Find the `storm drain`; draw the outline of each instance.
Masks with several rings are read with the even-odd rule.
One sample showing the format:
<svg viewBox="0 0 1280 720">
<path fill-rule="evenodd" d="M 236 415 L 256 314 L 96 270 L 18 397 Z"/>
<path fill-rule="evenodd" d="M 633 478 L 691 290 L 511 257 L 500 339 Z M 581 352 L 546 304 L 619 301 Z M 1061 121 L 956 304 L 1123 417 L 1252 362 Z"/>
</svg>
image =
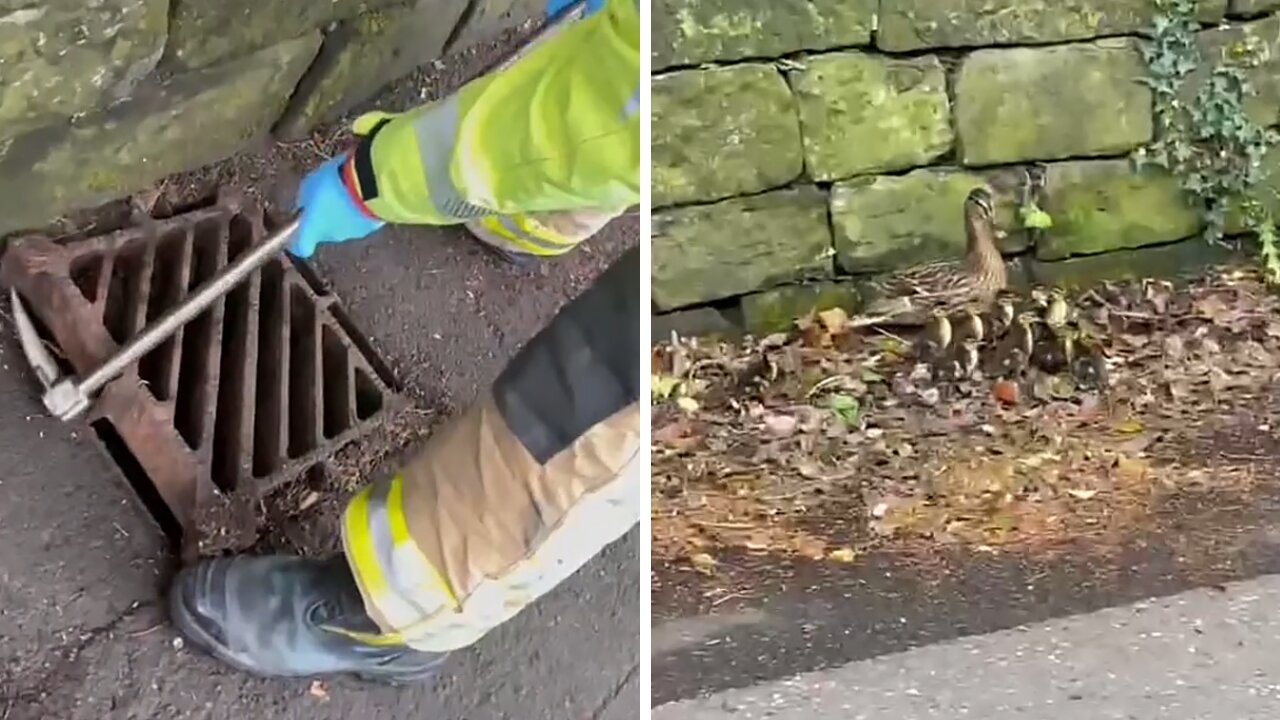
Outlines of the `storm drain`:
<svg viewBox="0 0 1280 720">
<path fill-rule="evenodd" d="M 251 511 L 265 494 L 319 467 L 401 402 L 391 372 L 354 328 L 337 301 L 303 263 L 281 254 L 140 361 L 133 371 L 104 387 L 89 415 L 92 426 L 162 527 L 182 543 L 185 556 L 197 551 L 204 535 L 220 531 L 204 518 L 213 506 Z M 36 237 L 14 241 L 0 264 L 0 279 L 17 288 L 72 370 L 82 375 L 100 364 L 121 345 L 266 236 L 262 211 L 240 197 L 225 195 L 215 205 L 139 227 L 61 245 Z"/>
</svg>

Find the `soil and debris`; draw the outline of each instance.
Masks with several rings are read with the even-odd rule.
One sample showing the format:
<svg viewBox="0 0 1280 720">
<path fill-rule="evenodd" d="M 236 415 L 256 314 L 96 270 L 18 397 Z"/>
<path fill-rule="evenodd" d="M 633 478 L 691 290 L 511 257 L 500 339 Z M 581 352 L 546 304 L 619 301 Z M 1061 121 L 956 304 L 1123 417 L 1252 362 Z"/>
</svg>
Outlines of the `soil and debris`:
<svg viewBox="0 0 1280 720">
<path fill-rule="evenodd" d="M 923 569 L 944 552 L 1017 553 L 1050 560 L 1059 553 L 1115 555 L 1136 537 L 1154 530 L 1180 507 L 1244 504 L 1280 471 L 1280 300 L 1252 270 L 1219 268 L 1183 285 L 1153 280 L 1107 285 L 1068 298 L 1074 311 L 1092 319 L 1105 366 L 1104 381 L 1089 386 L 1066 373 L 1029 372 L 1017 382 L 991 377 L 935 380 L 903 336 L 851 328 L 842 312 L 819 313 L 800 320 L 794 332 L 729 344 L 675 338 L 654 348 L 652 548 L 658 575 L 697 583 L 708 597 L 733 595 L 746 580 L 725 569 L 725 558 L 816 562 L 832 566 L 854 566 L 870 553 L 890 552 Z"/>
</svg>

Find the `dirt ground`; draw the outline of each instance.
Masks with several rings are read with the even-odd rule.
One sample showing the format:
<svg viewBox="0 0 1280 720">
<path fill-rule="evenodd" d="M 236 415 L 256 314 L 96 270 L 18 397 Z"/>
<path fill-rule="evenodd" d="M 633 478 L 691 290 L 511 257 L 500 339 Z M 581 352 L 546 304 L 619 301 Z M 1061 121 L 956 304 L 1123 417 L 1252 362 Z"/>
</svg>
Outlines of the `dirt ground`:
<svg viewBox="0 0 1280 720">
<path fill-rule="evenodd" d="M 660 579 L 689 611 L 705 612 L 757 585 L 785 558 L 852 567 L 873 553 L 894 555 L 922 572 L 953 551 L 1016 555 L 1037 560 L 1086 554 L 1101 562 L 1172 522 L 1194 528 L 1190 515 L 1251 504 L 1273 485 L 1280 465 L 1280 391 L 1280 301 L 1248 271 L 1221 270 L 1182 288 L 1159 282 L 1116 284 L 1074 299 L 1082 316 L 1097 318 L 1103 381 L 1087 384 L 1071 370 L 1032 371 L 1019 383 L 993 376 L 937 380 L 902 337 L 852 330 L 839 312 L 803 319 L 799 331 L 738 345 L 683 343 L 654 350 L 663 377 L 654 418 L 653 546 Z"/>
</svg>

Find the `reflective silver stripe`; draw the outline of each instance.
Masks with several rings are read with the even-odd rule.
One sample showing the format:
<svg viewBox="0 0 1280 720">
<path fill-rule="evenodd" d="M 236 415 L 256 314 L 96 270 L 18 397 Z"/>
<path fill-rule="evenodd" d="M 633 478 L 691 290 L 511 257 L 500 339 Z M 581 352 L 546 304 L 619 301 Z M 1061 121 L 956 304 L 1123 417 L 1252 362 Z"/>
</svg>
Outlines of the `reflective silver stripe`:
<svg viewBox="0 0 1280 720">
<path fill-rule="evenodd" d="M 414 124 L 415 133 L 429 196 L 437 212 L 444 216 L 463 221 L 493 214 L 492 210 L 481 207 L 466 200 L 451 177 L 450 167 L 458 137 L 458 129 L 460 113 L 458 95 L 452 94 L 418 117 Z"/>
<path fill-rule="evenodd" d="M 371 489 L 368 500 L 368 530 L 382 574 L 391 590 L 395 591 L 398 600 L 407 605 L 423 620 L 433 614 L 415 600 L 413 592 L 405 587 L 404 578 L 400 576 L 403 571 L 397 566 L 395 545 L 392 537 L 388 506 L 388 498 L 393 481 L 384 481 L 377 484 Z"/>
</svg>

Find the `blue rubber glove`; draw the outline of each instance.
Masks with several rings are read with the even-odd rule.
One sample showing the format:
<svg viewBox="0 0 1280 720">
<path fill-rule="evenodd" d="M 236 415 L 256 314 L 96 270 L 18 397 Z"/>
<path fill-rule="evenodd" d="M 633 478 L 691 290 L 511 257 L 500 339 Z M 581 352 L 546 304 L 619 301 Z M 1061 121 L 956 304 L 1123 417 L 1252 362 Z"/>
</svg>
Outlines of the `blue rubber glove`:
<svg viewBox="0 0 1280 720">
<path fill-rule="evenodd" d="M 547 17 L 553 17 L 557 15 L 566 8 L 576 2 L 576 0 L 548 0 L 546 11 Z M 586 5 L 586 12 L 584 16 L 589 16 L 602 8 L 605 0 L 587 0 Z"/>
<path fill-rule="evenodd" d="M 296 205 L 302 210 L 299 229 L 290 245 L 290 253 L 303 258 L 309 258 L 321 243 L 340 243 L 365 237 L 383 226 L 386 222 L 369 218 L 359 208 L 342 181 L 340 169 L 347 155 L 340 155 L 324 163 L 305 177 L 301 183 Z"/>
</svg>

